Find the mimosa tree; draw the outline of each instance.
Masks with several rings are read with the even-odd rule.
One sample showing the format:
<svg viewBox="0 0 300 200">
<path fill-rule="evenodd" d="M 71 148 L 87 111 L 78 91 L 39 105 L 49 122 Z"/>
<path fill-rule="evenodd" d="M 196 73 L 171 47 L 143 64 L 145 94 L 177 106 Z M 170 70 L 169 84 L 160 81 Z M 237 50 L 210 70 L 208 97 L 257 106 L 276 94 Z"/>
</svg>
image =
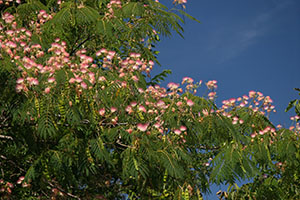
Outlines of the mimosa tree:
<svg viewBox="0 0 300 200">
<path fill-rule="evenodd" d="M 118 199 L 126 197 L 130 199 L 202 199 L 202 195 L 208 192 L 211 183 L 230 183 L 229 191 L 220 193 L 220 198 L 239 199 L 270 199 L 274 197 L 281 199 L 298 199 L 300 194 L 299 181 L 299 116 L 294 116 L 295 126 L 288 129 L 276 127 L 267 118 L 274 110 L 271 98 L 259 92 L 251 91 L 244 96 L 223 101 L 223 105 L 219 108 L 215 104 L 217 81 L 196 82 L 191 78 L 184 76 L 181 83 L 169 83 L 166 89 L 158 85 L 170 71 L 166 70 L 155 76 L 151 76 L 151 70 L 158 61 L 155 46 L 161 36 L 170 36 L 173 30 L 182 36 L 182 15 L 194 19 L 183 11 L 185 1 L 174 1 L 174 7 L 170 9 L 157 1 L 149 0 L 136 0 L 38 1 L 2 1 L 1 8 L 2 19 L 0 25 L 1 60 L 0 77 L 1 81 L 0 114 L 0 193 L 4 199 Z M 253 179 L 253 183 L 246 184 L 239 188 L 235 184 L 237 180 Z M 208 91 L 207 96 L 196 96 L 198 87 L 206 87 Z"/>
</svg>

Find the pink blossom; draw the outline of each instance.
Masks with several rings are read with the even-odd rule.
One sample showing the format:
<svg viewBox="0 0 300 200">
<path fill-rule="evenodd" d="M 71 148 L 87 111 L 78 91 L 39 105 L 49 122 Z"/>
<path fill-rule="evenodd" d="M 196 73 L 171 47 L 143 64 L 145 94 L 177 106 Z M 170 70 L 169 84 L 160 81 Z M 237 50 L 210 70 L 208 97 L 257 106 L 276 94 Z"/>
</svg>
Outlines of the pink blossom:
<svg viewBox="0 0 300 200">
<path fill-rule="evenodd" d="M 138 82 L 139 80 L 139 78 L 138 77 L 134 75 L 133 77 L 132 75 L 132 79 L 134 82 Z"/>
<path fill-rule="evenodd" d="M 137 102 L 133 101 L 135 102 L 131 102 L 130 104 L 133 108 L 134 107 L 137 105 Z"/>
<path fill-rule="evenodd" d="M 146 113 L 147 112 L 145 107 L 141 105 L 138 107 L 138 110 Z"/>
<path fill-rule="evenodd" d="M 101 53 L 106 54 L 107 52 L 107 50 L 103 48 L 100 50 Z"/>
<path fill-rule="evenodd" d="M 145 91 L 141 88 L 138 88 L 139 93 L 143 93 Z"/>
<path fill-rule="evenodd" d="M 105 110 L 106 109 L 102 108 L 98 111 L 101 116 L 104 116 L 105 114 Z"/>
<path fill-rule="evenodd" d="M 134 130 L 130 128 L 126 130 L 130 135 L 133 131 Z"/>
<path fill-rule="evenodd" d="M 48 79 L 48 83 L 52 83 L 55 82 L 55 78 L 53 77 L 49 78 Z"/>
<path fill-rule="evenodd" d="M 209 114 L 209 112 L 205 109 L 203 109 L 202 112 L 204 116 L 208 116 Z"/>
<path fill-rule="evenodd" d="M 182 131 L 186 131 L 187 128 L 184 126 L 180 126 L 180 130 Z"/>
<path fill-rule="evenodd" d="M 33 78 L 29 81 L 30 85 L 38 85 L 39 83 L 37 79 Z"/>
<path fill-rule="evenodd" d="M 251 98 L 255 97 L 256 93 L 255 91 L 249 91 L 249 97 Z"/>
<path fill-rule="evenodd" d="M 20 84 L 24 82 L 24 78 L 18 78 L 16 82 L 18 84 Z"/>
<path fill-rule="evenodd" d="M 139 130 L 143 132 L 145 132 L 147 129 L 149 125 L 149 123 L 144 124 L 138 123 L 140 124 L 137 124 L 138 131 Z"/>
<path fill-rule="evenodd" d="M 173 82 L 169 82 L 171 83 L 168 83 L 167 87 L 171 89 L 172 90 L 174 90 L 178 88 L 179 86 L 180 85 Z"/>
<path fill-rule="evenodd" d="M 165 105 L 164 101 L 160 100 L 157 102 L 157 107 L 162 108 L 166 107 L 165 106 Z"/>
<path fill-rule="evenodd" d="M 129 104 L 125 109 L 125 111 L 129 113 L 130 115 L 133 111 L 132 108 Z"/>
<path fill-rule="evenodd" d="M 154 63 L 151 59 L 149 62 L 149 65 L 153 66 L 154 64 Z"/>
<path fill-rule="evenodd" d="M 194 80 L 192 78 L 188 77 L 184 77 L 182 80 L 182 84 L 186 83 L 190 84 L 193 83 Z"/>
<path fill-rule="evenodd" d="M 157 122 L 157 124 L 156 122 L 153 126 L 158 129 L 159 127 L 160 129 L 161 124 Z"/>
<path fill-rule="evenodd" d="M 208 81 L 206 84 L 209 90 L 210 89 L 216 89 L 217 87 L 217 81 L 215 80 L 210 80 L 212 81 Z"/>
<path fill-rule="evenodd" d="M 113 107 L 111 107 L 110 111 L 113 113 L 117 111 L 117 108 Z"/>
<path fill-rule="evenodd" d="M 176 104 L 178 107 L 182 105 L 182 102 L 180 101 L 179 100 Z"/>
<path fill-rule="evenodd" d="M 178 129 L 175 129 L 174 132 L 176 135 L 180 135 L 181 133 L 182 132 Z"/>
<path fill-rule="evenodd" d="M 251 134 L 251 138 L 253 138 L 257 135 L 256 134 L 255 132 Z"/>
<path fill-rule="evenodd" d="M 191 107 L 192 105 L 193 107 L 194 103 L 192 100 L 188 99 L 187 101 L 187 105 Z"/>
<path fill-rule="evenodd" d="M 17 84 L 16 87 L 16 91 L 19 92 L 23 90 L 24 86 L 21 84 Z"/>
<path fill-rule="evenodd" d="M 210 92 L 208 95 L 209 99 L 212 100 L 215 98 L 216 94 L 216 92 Z"/>
<path fill-rule="evenodd" d="M 87 89 L 87 84 L 85 82 L 81 82 L 81 86 L 83 89 Z"/>
<path fill-rule="evenodd" d="M 106 81 L 106 78 L 103 76 L 101 76 L 97 79 L 102 82 L 102 81 Z"/>
<path fill-rule="evenodd" d="M 78 77 L 74 80 L 78 83 L 80 83 L 84 80 L 80 77 Z"/>
<path fill-rule="evenodd" d="M 17 184 L 21 184 L 25 177 L 23 176 L 19 177 L 19 178 L 17 182 Z"/>
<path fill-rule="evenodd" d="M 46 94 L 50 93 L 50 88 L 48 87 L 47 88 L 46 87 L 44 91 Z"/>
<path fill-rule="evenodd" d="M 75 83 L 76 79 L 74 78 L 70 78 L 69 83 L 71 84 Z"/>
</svg>

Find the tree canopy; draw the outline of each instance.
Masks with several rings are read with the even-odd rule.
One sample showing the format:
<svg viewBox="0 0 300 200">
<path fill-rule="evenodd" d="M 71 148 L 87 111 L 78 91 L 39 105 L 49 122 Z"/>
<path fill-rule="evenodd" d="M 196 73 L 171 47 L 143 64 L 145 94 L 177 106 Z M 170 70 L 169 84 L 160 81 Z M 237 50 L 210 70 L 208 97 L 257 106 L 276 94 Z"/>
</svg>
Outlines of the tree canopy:
<svg viewBox="0 0 300 200">
<path fill-rule="evenodd" d="M 181 83 L 169 83 L 166 88 L 159 85 L 170 72 L 168 69 L 153 77 L 150 73 L 155 64 L 160 64 L 155 47 L 162 36 L 169 36 L 173 33 L 183 34 L 183 16 L 198 21 L 184 11 L 185 0 L 175 0 L 171 9 L 155 0 L 117 0 L 55 1 L 51 0 L 11 1 L 3 0 L 0 5 L 1 14 L 0 27 L 0 81 L 0 196 L 5 199 L 186 199 L 203 199 L 203 194 L 210 192 L 210 184 L 229 184 L 228 191 L 218 192 L 220 199 L 300 199 L 299 179 L 300 175 L 299 116 L 291 118 L 295 125 L 286 128 L 272 124 L 267 116 L 275 111 L 270 97 L 251 90 L 248 95 L 223 101 L 219 108 L 215 102 L 216 97 L 217 81 L 196 82 L 191 78 L 184 76 Z M 207 93 L 202 96 L 196 95 L 198 87 L 207 87 Z M 294 107 L 299 115 L 298 100 L 293 100 L 288 108 Z M 249 179 L 249 183 L 238 187 L 236 181 Z"/>
</svg>

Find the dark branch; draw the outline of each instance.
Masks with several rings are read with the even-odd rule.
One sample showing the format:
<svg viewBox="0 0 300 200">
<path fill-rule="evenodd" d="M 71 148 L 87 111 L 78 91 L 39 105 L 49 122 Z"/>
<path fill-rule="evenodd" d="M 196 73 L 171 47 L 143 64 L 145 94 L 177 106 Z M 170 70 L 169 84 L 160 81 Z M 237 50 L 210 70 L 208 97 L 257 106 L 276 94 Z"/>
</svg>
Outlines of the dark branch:
<svg viewBox="0 0 300 200">
<path fill-rule="evenodd" d="M 53 188 L 55 188 L 62 192 L 68 196 L 76 199 L 81 200 L 81 198 L 68 192 L 64 190 L 58 186 L 55 185 L 48 181 L 48 184 Z"/>
<path fill-rule="evenodd" d="M 1 140 L 2 139 L 7 139 L 12 140 L 14 139 L 10 136 L 0 135 Z"/>
</svg>

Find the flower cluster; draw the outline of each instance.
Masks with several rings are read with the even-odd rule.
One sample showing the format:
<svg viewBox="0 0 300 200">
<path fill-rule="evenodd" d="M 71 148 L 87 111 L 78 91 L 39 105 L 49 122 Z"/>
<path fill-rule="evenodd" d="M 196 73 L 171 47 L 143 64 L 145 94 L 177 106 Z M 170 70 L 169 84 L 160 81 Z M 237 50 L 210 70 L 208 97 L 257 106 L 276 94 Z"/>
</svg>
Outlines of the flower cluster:
<svg viewBox="0 0 300 200">
<path fill-rule="evenodd" d="M 187 3 L 187 0 L 174 0 L 173 3 L 173 4 L 177 4 L 175 3 L 179 4 L 183 4 Z"/>
<path fill-rule="evenodd" d="M 0 5 L 4 4 L 5 5 L 7 6 L 14 3 L 19 4 L 21 3 L 21 0 L 15 0 L 17 1 L 11 0 L 0 0 Z"/>
<path fill-rule="evenodd" d="M 37 20 L 33 21 L 31 21 L 30 25 L 33 30 L 35 30 L 35 31 L 37 34 L 41 34 L 41 28 L 47 21 L 52 19 L 53 18 L 53 14 L 46 14 L 48 13 L 44 10 L 40 10 L 38 14 L 37 15 Z"/>
<path fill-rule="evenodd" d="M 260 92 L 251 91 L 250 90 L 249 95 L 244 95 L 241 97 L 236 98 L 232 98 L 228 100 L 224 100 L 222 103 L 222 110 L 224 111 L 228 111 L 232 110 L 233 107 L 242 108 L 247 106 L 255 113 L 259 112 L 264 115 L 266 111 L 268 113 L 272 112 L 276 112 L 275 107 L 276 106 L 272 105 L 273 101 L 272 100 L 269 96 L 265 96 Z"/>
<path fill-rule="evenodd" d="M 122 8 L 122 2 L 119 0 L 109 0 L 111 1 L 107 4 L 108 12 L 107 14 L 106 12 L 106 16 L 109 18 L 113 18 L 114 16 L 114 9 L 118 9 Z"/>
<path fill-rule="evenodd" d="M 125 90 L 132 95 L 143 95 L 143 100 L 138 101 L 125 102 L 122 106 L 118 107 L 105 105 L 99 105 L 97 112 L 102 120 L 108 118 L 111 124 L 116 125 L 119 123 L 119 115 L 124 113 L 136 121 L 135 123 L 129 124 L 125 128 L 129 134 L 135 131 L 145 132 L 149 134 L 153 132 L 161 134 L 169 134 L 180 137 L 184 142 L 184 135 L 188 134 L 187 127 L 179 123 L 170 125 L 167 121 L 167 115 L 178 112 L 178 116 L 185 115 L 201 123 L 205 117 L 209 117 L 213 113 L 218 113 L 230 119 L 235 126 L 244 124 L 244 119 L 236 114 L 236 110 L 246 107 L 251 110 L 253 114 L 258 113 L 263 115 L 272 111 L 275 112 L 272 99 L 268 96 L 264 96 L 261 92 L 250 91 L 249 94 L 235 99 L 224 100 L 221 108 L 217 110 L 203 109 L 198 114 L 198 119 L 194 117 L 193 109 L 195 104 L 189 95 L 182 95 L 185 86 L 185 92 L 196 93 L 198 88 L 202 82 L 194 83 L 193 79 L 189 77 L 183 77 L 181 84 L 171 82 L 167 85 L 168 89 L 155 85 L 143 89 L 137 86 L 140 81 L 139 73 L 144 73 L 149 74 L 154 65 L 154 62 L 143 59 L 140 53 L 130 53 L 128 57 L 122 58 L 114 51 L 111 51 L 104 48 L 99 50 L 93 55 L 89 54 L 85 49 L 78 50 L 73 57 L 67 51 L 67 44 L 58 38 L 45 53 L 40 44 L 32 44 L 31 39 L 32 33 L 24 28 L 18 28 L 13 16 L 7 13 L 2 16 L 3 21 L 7 25 L 1 25 L 1 32 L 0 41 L 2 49 L 15 62 L 18 67 L 20 74 L 16 82 L 16 91 L 28 93 L 32 92 L 35 94 L 42 92 L 43 94 L 50 95 L 60 90 L 57 86 L 57 80 L 58 72 L 64 69 L 69 87 L 79 98 L 84 92 L 91 91 L 95 97 L 99 90 L 104 90 L 111 85 L 115 85 L 119 90 Z M 205 84 L 209 90 L 208 99 L 213 100 L 216 98 L 217 80 L 210 80 Z M 51 18 L 45 11 L 39 11 L 38 18 L 40 24 Z M 268 132 L 274 133 L 273 129 L 266 129 L 259 131 L 259 135 L 263 135 Z M 121 5 L 120 1 L 111 1 L 110 8 Z M 111 76 L 106 76 L 110 72 L 115 75 Z M 68 106 L 72 106 L 72 101 L 70 101 Z M 258 134 L 251 134 L 252 138 Z M 37 33 L 40 29 L 34 29 Z M 107 93 L 107 95 L 116 95 Z M 292 118 L 298 120 L 298 117 Z"/>
<path fill-rule="evenodd" d="M 24 176 L 20 176 L 16 183 L 17 184 L 14 184 L 8 181 L 6 181 L 2 179 L 0 179 L 0 194 L 1 196 L 6 194 L 7 195 L 11 195 L 13 191 L 13 189 L 19 185 L 20 185 L 24 188 L 26 187 L 30 187 L 30 184 L 29 184 L 25 182 L 24 181 L 25 177 Z"/>
<path fill-rule="evenodd" d="M 2 193 L 6 193 L 11 194 L 12 192 L 13 187 L 14 189 L 14 185 L 12 183 L 4 181 L 3 179 L 0 179 L 0 194 Z"/>
</svg>

